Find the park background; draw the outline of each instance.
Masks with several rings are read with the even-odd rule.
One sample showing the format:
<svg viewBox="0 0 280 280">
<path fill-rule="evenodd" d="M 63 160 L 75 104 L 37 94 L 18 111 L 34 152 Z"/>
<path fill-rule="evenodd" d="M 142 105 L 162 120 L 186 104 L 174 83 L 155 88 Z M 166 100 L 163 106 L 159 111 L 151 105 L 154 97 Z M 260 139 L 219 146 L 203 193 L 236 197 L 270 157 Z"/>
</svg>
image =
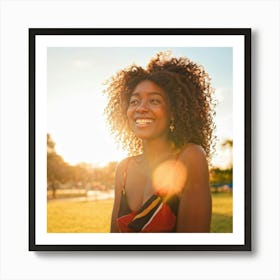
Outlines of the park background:
<svg viewBox="0 0 280 280">
<path fill-rule="evenodd" d="M 47 187 L 48 209 L 47 232 L 108 232 L 109 230 L 114 192 L 114 174 L 117 163 L 128 155 L 117 146 L 111 134 L 103 112 L 106 105 L 106 96 L 103 92 L 106 86 L 106 81 L 118 71 L 132 64 L 146 66 L 152 56 L 161 51 L 170 51 L 175 57 L 184 56 L 201 65 L 211 77 L 211 84 L 215 91 L 213 98 L 217 103 L 214 121 L 216 125 L 215 134 L 217 141 L 210 165 L 210 179 L 213 201 L 212 232 L 232 232 L 232 192 L 233 186 L 232 173 L 233 169 L 232 158 L 233 141 L 232 136 L 232 95 L 233 65 L 233 51 L 231 47 L 114 47 L 47 47 L 47 54 L 47 158 Z"/>
</svg>

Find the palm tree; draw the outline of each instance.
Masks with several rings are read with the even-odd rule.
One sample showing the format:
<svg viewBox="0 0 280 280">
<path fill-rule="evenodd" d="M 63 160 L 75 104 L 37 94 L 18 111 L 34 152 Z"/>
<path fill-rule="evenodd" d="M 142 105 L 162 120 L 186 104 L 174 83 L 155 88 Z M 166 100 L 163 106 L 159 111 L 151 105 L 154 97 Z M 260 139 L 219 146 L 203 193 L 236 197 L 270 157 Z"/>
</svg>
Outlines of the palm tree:
<svg viewBox="0 0 280 280">
<path fill-rule="evenodd" d="M 230 155 L 229 169 L 232 169 L 233 167 L 232 155 L 233 141 L 232 139 L 228 139 L 224 140 L 221 144 L 221 148 L 225 151 L 227 150 L 229 151 L 231 156 Z"/>
</svg>

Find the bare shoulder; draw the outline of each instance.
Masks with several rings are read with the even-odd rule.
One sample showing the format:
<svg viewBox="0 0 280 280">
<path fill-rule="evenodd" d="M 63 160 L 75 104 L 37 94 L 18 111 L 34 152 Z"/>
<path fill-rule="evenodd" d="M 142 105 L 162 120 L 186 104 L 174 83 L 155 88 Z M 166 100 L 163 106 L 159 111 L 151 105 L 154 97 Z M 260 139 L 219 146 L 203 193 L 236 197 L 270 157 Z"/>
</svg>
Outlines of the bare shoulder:
<svg viewBox="0 0 280 280">
<path fill-rule="evenodd" d="M 203 164 L 207 164 L 206 154 L 202 146 L 196 144 L 190 143 L 183 148 L 183 149 L 180 154 L 180 159 L 188 166 L 194 166 Z"/>
<path fill-rule="evenodd" d="M 124 184 L 125 173 L 126 171 L 129 159 L 129 157 L 122 160 L 117 164 L 115 172 L 115 201 L 117 201 L 119 197 Z"/>
<path fill-rule="evenodd" d="M 131 157 L 128 157 L 123 159 L 117 164 L 116 169 L 117 172 L 120 171 L 124 170 L 126 167 L 130 158 Z"/>
<path fill-rule="evenodd" d="M 131 157 L 128 157 L 124 159 L 119 162 L 116 167 L 116 177 L 120 176 L 120 175 L 124 173 L 127 168 L 128 163 Z"/>
<path fill-rule="evenodd" d="M 115 171 L 116 177 L 117 181 L 118 179 L 123 177 L 123 174 L 127 171 L 129 163 L 132 159 L 138 157 L 136 156 L 131 156 L 126 158 L 125 158 L 118 163 L 116 167 L 116 173 Z"/>
</svg>

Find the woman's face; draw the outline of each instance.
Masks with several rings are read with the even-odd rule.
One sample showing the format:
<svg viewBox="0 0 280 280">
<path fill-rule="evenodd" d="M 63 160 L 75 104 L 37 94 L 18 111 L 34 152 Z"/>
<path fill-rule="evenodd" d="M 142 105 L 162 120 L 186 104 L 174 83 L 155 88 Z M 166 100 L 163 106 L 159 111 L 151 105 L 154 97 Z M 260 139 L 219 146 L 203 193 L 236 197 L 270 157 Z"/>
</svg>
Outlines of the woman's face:
<svg viewBox="0 0 280 280">
<path fill-rule="evenodd" d="M 168 100 L 166 94 L 163 89 L 159 87 L 156 83 L 148 80 L 144 80 L 138 84 L 132 92 L 127 111 L 127 115 L 130 128 L 132 129 L 136 136 L 144 140 L 154 139 L 159 138 L 167 138 L 169 128 L 170 118 L 170 113 Z"/>
</svg>

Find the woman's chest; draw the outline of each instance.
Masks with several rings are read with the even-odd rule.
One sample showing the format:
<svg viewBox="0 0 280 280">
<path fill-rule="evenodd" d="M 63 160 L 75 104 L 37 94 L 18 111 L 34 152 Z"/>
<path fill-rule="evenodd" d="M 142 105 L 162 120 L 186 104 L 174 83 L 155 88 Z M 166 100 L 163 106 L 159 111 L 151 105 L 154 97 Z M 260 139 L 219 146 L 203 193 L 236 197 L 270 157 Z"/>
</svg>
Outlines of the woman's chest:
<svg viewBox="0 0 280 280">
<path fill-rule="evenodd" d="M 150 175 L 142 169 L 143 170 L 139 170 L 132 168 L 128 171 L 127 178 L 126 177 L 125 187 L 127 202 L 131 210 L 138 210 L 155 192 L 154 186 L 153 185 L 153 181 Z"/>
</svg>

